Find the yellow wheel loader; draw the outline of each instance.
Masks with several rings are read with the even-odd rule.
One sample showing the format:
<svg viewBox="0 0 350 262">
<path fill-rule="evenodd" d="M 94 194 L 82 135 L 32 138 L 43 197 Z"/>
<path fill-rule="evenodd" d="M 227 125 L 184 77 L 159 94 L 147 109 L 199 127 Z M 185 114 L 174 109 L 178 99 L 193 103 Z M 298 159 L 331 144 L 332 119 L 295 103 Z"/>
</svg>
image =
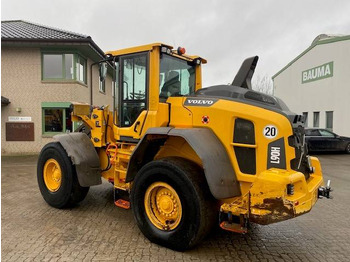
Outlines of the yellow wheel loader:
<svg viewBox="0 0 350 262">
<path fill-rule="evenodd" d="M 201 57 L 186 54 L 184 48 L 173 49 L 170 45 L 156 43 L 147 45 L 107 52 L 106 59 L 99 64 L 101 81 L 108 74 L 112 74 L 115 85 L 114 105 L 111 111 L 109 106 L 93 107 L 88 104 L 72 103 L 72 121 L 82 121 L 82 127 L 76 132 L 55 136 L 55 141 L 46 145 L 40 153 L 37 172 L 39 187 L 43 197 L 48 204 L 57 208 L 73 205 L 83 200 L 87 194 L 90 186 L 101 184 L 101 177 L 113 184 L 116 205 L 122 208 L 131 208 L 138 226 L 145 236 L 153 242 L 177 250 L 186 250 L 200 242 L 217 222 L 222 229 L 245 234 L 250 222 L 265 225 L 293 218 L 310 211 L 318 198 L 330 197 L 330 183 L 324 188 L 321 166 L 318 159 L 308 155 L 305 143 L 303 117 L 289 111 L 288 107 L 278 98 L 254 91 L 251 87 L 251 79 L 258 60 L 257 56 L 245 60 L 231 85 L 220 85 L 202 88 L 201 67 L 207 61 Z"/>
</svg>

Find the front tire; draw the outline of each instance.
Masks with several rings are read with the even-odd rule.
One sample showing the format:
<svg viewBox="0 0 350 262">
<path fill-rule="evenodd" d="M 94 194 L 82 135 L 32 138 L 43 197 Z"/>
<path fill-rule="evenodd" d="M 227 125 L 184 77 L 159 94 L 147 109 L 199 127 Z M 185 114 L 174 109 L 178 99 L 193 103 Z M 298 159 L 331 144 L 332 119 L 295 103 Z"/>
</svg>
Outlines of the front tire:
<svg viewBox="0 0 350 262">
<path fill-rule="evenodd" d="M 211 195 L 202 170 L 195 164 L 187 160 L 179 158 L 164 158 L 164 159 L 153 161 L 145 165 L 138 173 L 135 178 L 131 193 L 131 204 L 135 219 L 140 229 L 149 240 L 160 245 L 176 250 L 182 251 L 190 248 L 194 246 L 206 236 L 210 231 L 215 222 L 217 211 L 214 198 Z"/>
<path fill-rule="evenodd" d="M 37 178 L 40 191 L 45 201 L 50 205 L 56 208 L 62 208 L 74 205 L 82 201 L 86 196 L 89 190 L 89 187 L 81 187 L 79 184 L 76 173 L 75 168 L 72 164 L 70 159 L 60 143 L 56 142 L 52 142 L 44 146 L 39 156 L 37 168 Z"/>
</svg>

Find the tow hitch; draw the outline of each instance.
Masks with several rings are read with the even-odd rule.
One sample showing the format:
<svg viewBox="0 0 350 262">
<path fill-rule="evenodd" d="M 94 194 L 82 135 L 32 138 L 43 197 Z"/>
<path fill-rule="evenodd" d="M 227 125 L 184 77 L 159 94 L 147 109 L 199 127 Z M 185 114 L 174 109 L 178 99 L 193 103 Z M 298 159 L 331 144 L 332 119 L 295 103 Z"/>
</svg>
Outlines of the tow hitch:
<svg viewBox="0 0 350 262">
<path fill-rule="evenodd" d="M 320 199 L 324 197 L 329 198 L 327 199 L 332 199 L 333 197 L 329 193 L 333 191 L 330 186 L 331 182 L 330 180 L 327 181 L 327 185 L 328 186 L 324 187 L 323 186 L 318 188 L 318 198 L 320 198 Z"/>
</svg>

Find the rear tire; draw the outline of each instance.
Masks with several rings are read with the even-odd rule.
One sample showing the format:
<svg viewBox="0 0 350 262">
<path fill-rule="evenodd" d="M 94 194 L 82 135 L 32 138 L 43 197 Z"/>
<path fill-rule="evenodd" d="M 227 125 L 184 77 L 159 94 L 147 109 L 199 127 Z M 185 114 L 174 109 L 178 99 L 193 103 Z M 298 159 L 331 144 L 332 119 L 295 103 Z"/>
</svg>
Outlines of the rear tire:
<svg viewBox="0 0 350 262">
<path fill-rule="evenodd" d="M 90 187 L 81 187 L 78 181 L 75 168 L 72 164 L 70 159 L 61 144 L 57 142 L 53 142 L 44 146 L 39 156 L 37 168 L 37 178 L 40 191 L 45 201 L 50 205 L 56 208 L 62 208 L 75 205 L 85 199 Z"/>
<path fill-rule="evenodd" d="M 210 192 L 202 170 L 196 164 L 184 159 L 172 157 L 154 161 L 147 164 L 139 171 L 135 178 L 131 193 L 131 204 L 134 216 L 139 228 L 149 240 L 160 245 L 176 250 L 181 251 L 191 248 L 201 241 L 210 231 L 215 222 L 217 211 L 215 200 Z M 162 222 L 162 218 L 166 219 L 174 213 L 172 220 L 166 220 L 167 227 L 160 229 Z M 155 196 L 149 205 L 148 197 L 153 195 Z"/>
</svg>

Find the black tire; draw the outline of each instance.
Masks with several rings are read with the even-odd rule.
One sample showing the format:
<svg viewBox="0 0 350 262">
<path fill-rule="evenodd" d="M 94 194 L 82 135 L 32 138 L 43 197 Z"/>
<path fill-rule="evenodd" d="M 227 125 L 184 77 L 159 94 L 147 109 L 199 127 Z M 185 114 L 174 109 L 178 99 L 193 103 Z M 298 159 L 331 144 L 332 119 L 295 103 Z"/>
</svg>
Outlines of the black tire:
<svg viewBox="0 0 350 262">
<path fill-rule="evenodd" d="M 181 251 L 192 248 L 204 238 L 211 230 L 215 222 L 218 212 L 214 199 L 210 192 L 202 169 L 192 162 L 179 158 L 172 157 L 150 162 L 143 167 L 138 173 L 135 178 L 131 193 L 131 204 L 135 220 L 143 234 L 151 241 L 157 244 L 176 250 Z M 176 192 L 180 199 L 182 207 L 182 214 L 181 219 L 177 227 L 172 230 L 167 231 L 157 228 L 149 219 L 146 213 L 144 201 L 147 189 L 153 182 L 164 182 L 170 185 Z"/>
<path fill-rule="evenodd" d="M 345 149 L 345 152 L 348 154 L 350 154 L 350 143 L 348 143 Z"/>
<path fill-rule="evenodd" d="M 89 187 L 81 187 L 79 184 L 76 173 L 75 168 L 72 164 L 70 159 L 61 144 L 57 142 L 51 142 L 44 146 L 39 156 L 37 168 L 37 178 L 40 191 L 45 201 L 50 205 L 56 208 L 63 208 L 74 205 L 82 201 L 86 196 L 89 190 Z M 61 169 L 61 183 L 57 191 L 53 192 L 49 190 L 45 183 L 44 178 L 44 168 L 45 164 L 49 159 L 53 159 L 57 161 Z"/>
</svg>

